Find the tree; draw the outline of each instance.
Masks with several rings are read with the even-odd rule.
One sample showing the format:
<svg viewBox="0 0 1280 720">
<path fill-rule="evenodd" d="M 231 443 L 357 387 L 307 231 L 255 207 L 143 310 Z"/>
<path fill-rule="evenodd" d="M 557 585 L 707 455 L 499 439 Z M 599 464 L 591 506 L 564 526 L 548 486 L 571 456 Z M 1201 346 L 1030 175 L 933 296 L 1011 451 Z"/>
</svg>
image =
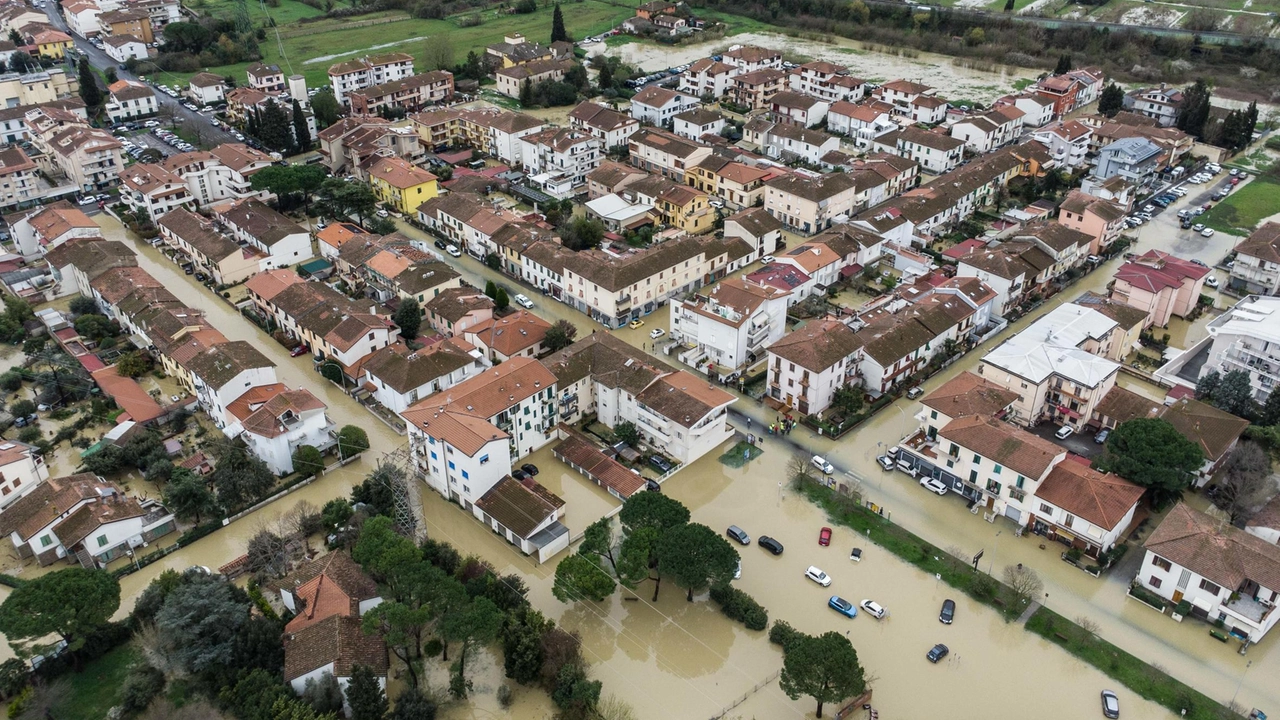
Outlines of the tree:
<svg viewBox="0 0 1280 720">
<path fill-rule="evenodd" d="M 1197 382 L 1195 390 L 1195 397 L 1199 400 L 1210 400 L 1221 383 L 1222 379 L 1220 373 L 1216 370 L 1212 370 L 1200 377 Z"/>
<path fill-rule="evenodd" d="M 544 659 L 542 637 L 555 625 L 540 612 L 528 606 L 508 614 L 505 628 L 502 635 L 505 676 L 525 686 L 537 682 Z"/>
<path fill-rule="evenodd" d="M 1114 473 L 1147 489 L 1152 503 L 1157 509 L 1178 499 L 1191 482 L 1192 474 L 1202 466 L 1204 457 L 1201 448 L 1181 434 L 1166 420 L 1155 418 L 1139 418 L 1119 424 L 1108 436 L 1105 453 L 1094 461 L 1095 469 Z"/>
<path fill-rule="evenodd" d="M 583 538 L 578 550 L 580 554 L 591 556 L 608 561 L 615 575 L 617 571 L 617 563 L 613 553 L 616 542 L 612 528 L 612 519 L 608 517 L 603 517 L 589 525 L 584 531 Z"/>
<path fill-rule="evenodd" d="M 87 636 L 108 622 L 119 606 L 120 590 L 118 581 L 106 572 L 73 567 L 57 571 L 28 580 L 13 590 L 0 606 L 0 630 L 18 655 L 26 658 L 32 652 L 48 651 L 49 645 L 32 644 L 54 633 L 66 642 L 66 651 L 74 653 L 84 645 Z"/>
<path fill-rule="evenodd" d="M 311 134 L 306 117 L 298 100 L 295 98 L 292 102 L 291 120 L 293 128 L 294 145 L 299 152 L 306 152 L 310 150 L 311 146 Z"/>
<path fill-rule="evenodd" d="M 494 300 L 495 310 L 502 311 L 508 308 L 510 304 L 510 300 L 506 290 L 502 287 L 498 287 Z"/>
<path fill-rule="evenodd" d="M 118 327 L 104 315 L 92 314 L 79 316 L 75 321 L 74 325 L 78 333 L 94 341 L 99 341 L 118 332 Z"/>
<path fill-rule="evenodd" d="M 553 595 L 559 600 L 566 603 L 587 600 L 598 602 L 613 594 L 618 584 L 600 565 L 597 557 L 579 554 L 568 556 L 557 565 L 553 587 Z"/>
<path fill-rule="evenodd" d="M 1211 109 L 1211 93 L 1202 78 L 1183 90 L 1183 100 L 1179 108 L 1176 124 L 1177 128 L 1199 138 L 1204 134 L 1206 122 L 1209 118 Z"/>
<path fill-rule="evenodd" d="M 185 468 L 177 468 L 165 486 L 163 494 L 164 504 L 178 519 L 185 522 L 192 521 L 199 525 L 202 517 L 211 515 L 217 511 L 217 502 L 206 481 Z"/>
<path fill-rule="evenodd" d="M 89 108 L 96 108 L 102 104 L 103 98 L 102 92 L 98 85 L 97 77 L 94 73 L 86 55 L 81 55 L 78 66 L 79 80 L 80 87 L 79 92 L 81 98 Z"/>
<path fill-rule="evenodd" d="M 337 445 L 340 458 L 345 459 L 361 453 L 369 449 L 370 445 L 367 434 L 363 429 L 355 425 L 346 425 L 340 429 L 337 439 Z"/>
<path fill-rule="evenodd" d="M 1124 90 L 1113 82 L 1105 87 L 1101 93 L 1098 106 L 1098 112 L 1108 117 L 1113 117 L 1123 108 Z"/>
<path fill-rule="evenodd" d="M 1212 404 L 1219 409 L 1246 419 L 1252 416 L 1254 407 L 1253 393 L 1248 372 L 1241 370 L 1232 370 L 1222 377 L 1221 382 L 1212 394 L 1211 399 Z"/>
<path fill-rule="evenodd" d="M 394 708 L 388 716 L 386 720 L 435 720 L 437 712 L 437 704 L 414 685 L 404 690 L 397 698 Z"/>
<path fill-rule="evenodd" d="M 587 250 L 598 246 L 603 238 L 605 229 L 601 222 L 584 216 L 578 216 L 568 220 L 567 224 L 561 228 L 562 244 L 567 248 L 574 251 Z"/>
<path fill-rule="evenodd" d="M 544 343 L 548 349 L 554 352 L 569 346 L 573 343 L 577 333 L 577 327 L 570 322 L 562 319 L 556 321 L 546 332 L 544 338 Z"/>
<path fill-rule="evenodd" d="M 393 316 L 392 320 L 401 330 L 401 335 L 410 341 L 418 336 L 423 316 L 423 312 L 418 302 L 415 298 L 410 297 L 403 300 Z"/>
<path fill-rule="evenodd" d="M 324 167 L 319 165 L 291 164 L 286 166 L 270 165 L 255 172 L 251 178 L 251 187 L 255 190 L 266 190 L 282 198 L 294 198 L 303 205 L 304 212 L 308 211 L 312 198 L 321 188 L 328 176 Z"/>
<path fill-rule="evenodd" d="M 1004 568 L 1002 575 L 1004 583 L 1009 589 L 1014 599 L 1018 605 L 1025 605 L 1032 600 L 1038 598 L 1043 590 L 1043 582 L 1034 570 L 1020 563 L 1016 565 L 1009 565 Z"/>
<path fill-rule="evenodd" d="M 117 360 L 116 367 L 118 374 L 130 378 L 136 378 L 150 371 L 152 365 L 149 357 L 139 351 L 131 351 L 122 354 Z"/>
<path fill-rule="evenodd" d="M 229 445 L 222 451 L 210 476 L 210 480 L 216 491 L 218 500 L 228 511 L 246 506 L 265 497 L 275 485 L 277 478 L 263 461 L 252 455 L 243 447 L 236 445 Z"/>
<path fill-rule="evenodd" d="M 614 90 L 614 80 L 613 71 L 611 65 L 606 62 L 600 66 L 597 78 L 597 86 L 602 93 L 610 90 Z"/>
<path fill-rule="evenodd" d="M 1217 485 L 1217 492 L 1214 503 L 1228 513 L 1232 524 L 1242 526 L 1255 510 L 1275 494 L 1275 484 L 1270 476 L 1270 459 L 1267 453 L 1258 443 L 1245 442 L 1238 445 L 1228 458 L 1224 472 Z"/>
<path fill-rule="evenodd" d="M 311 108 L 315 116 L 318 127 L 323 130 L 337 121 L 340 115 L 340 107 L 331 90 L 323 89 L 311 98 Z"/>
<path fill-rule="evenodd" d="M 501 611 L 489 598 L 481 596 L 445 615 L 441 618 L 440 635 L 445 642 L 457 642 L 461 644 L 457 659 L 451 668 L 452 674 L 450 690 L 453 695 L 460 698 L 466 696 L 471 684 L 466 678 L 466 660 L 470 649 L 476 645 L 484 645 L 493 641 L 501 630 L 503 617 Z"/>
<path fill-rule="evenodd" d="M 1004 7 L 1004 12 L 1012 12 L 1015 8 L 1015 0 L 1006 0 Z"/>
<path fill-rule="evenodd" d="M 556 3 L 554 7 L 553 18 L 550 42 L 554 43 L 559 41 L 572 42 L 571 36 L 569 36 L 565 27 L 563 15 L 561 9 L 560 4 Z"/>
<path fill-rule="evenodd" d="M 374 213 L 377 203 L 377 198 L 368 184 L 357 182 L 347 182 L 343 178 L 329 177 L 321 184 L 318 194 L 330 217 L 345 218 L 354 214 L 361 223 Z"/>
<path fill-rule="evenodd" d="M 739 560 L 738 553 L 723 536 L 703 524 L 689 523 L 666 530 L 659 539 L 657 550 L 660 575 L 675 582 L 677 586 L 687 589 L 687 601 L 692 603 L 694 591 L 700 591 L 714 584 L 731 580 Z"/>
<path fill-rule="evenodd" d="M 1055 75 L 1064 75 L 1072 70 L 1072 59 L 1070 55 L 1064 55 L 1059 58 L 1053 73 Z"/>
<path fill-rule="evenodd" d="M 104 79 L 108 86 L 108 87 L 118 81 L 118 75 L 115 67 L 108 66 L 103 70 Z"/>
<path fill-rule="evenodd" d="M 846 384 L 835 391 L 832 401 L 832 406 L 844 415 L 847 420 L 849 416 L 855 415 L 862 410 L 864 403 L 864 394 L 861 389 L 850 384 Z"/>
<path fill-rule="evenodd" d="M 642 528 L 652 528 L 661 533 L 688 523 L 690 518 L 690 512 L 683 504 L 661 493 L 644 492 L 633 495 L 624 504 L 619 514 L 619 518 L 626 532 L 633 533 Z"/>
<path fill-rule="evenodd" d="M 448 70 L 453 68 L 454 48 L 447 34 L 432 36 L 425 46 L 423 63 L 427 70 Z"/>
<path fill-rule="evenodd" d="M 350 720 L 382 720 L 388 711 L 388 701 L 372 669 L 368 665 L 355 664 L 352 669 L 352 674 L 346 690 L 347 702 L 351 709 Z"/>
<path fill-rule="evenodd" d="M 313 446 L 303 444 L 293 454 L 291 459 L 294 471 L 302 478 L 308 478 L 318 475 L 323 471 L 325 466 L 323 454 Z"/>
<path fill-rule="evenodd" d="M 313 678 L 308 678 L 300 698 L 305 702 L 317 713 L 342 713 L 344 699 L 342 690 L 335 676 L 330 672 L 324 672 L 318 681 Z"/>
<path fill-rule="evenodd" d="M 521 85 L 518 101 L 522 108 L 528 108 L 532 106 L 534 101 L 533 85 L 531 81 L 527 79 Z"/>
<path fill-rule="evenodd" d="M 21 399 L 11 404 L 9 409 L 15 417 L 26 417 L 36 412 L 37 408 L 36 404 L 32 401 L 28 399 Z"/>
<path fill-rule="evenodd" d="M 639 445 L 641 438 L 640 433 L 636 425 L 630 421 L 623 421 L 614 426 L 613 431 L 615 437 L 628 445 L 634 447 Z"/>
<path fill-rule="evenodd" d="M 846 636 L 833 631 L 817 637 L 799 634 L 785 648 L 784 663 L 779 680 L 779 687 L 793 700 L 802 696 L 809 696 L 817 701 L 817 717 L 821 718 L 824 703 L 860 696 L 867 689 L 864 671 L 859 662 L 857 653 Z"/>
<path fill-rule="evenodd" d="M 390 650 L 407 666 L 411 666 L 412 661 L 420 656 L 421 643 L 424 630 L 433 619 L 430 607 L 426 606 L 415 607 L 393 600 L 387 600 L 367 612 L 361 620 L 365 634 L 376 634 L 382 637 Z M 413 674 L 412 682 L 416 683 L 416 673 Z"/>
<path fill-rule="evenodd" d="M 82 296 L 77 296 L 69 303 L 69 309 L 74 315 L 93 314 L 98 314 L 100 311 L 96 302 L 93 298 Z"/>
<path fill-rule="evenodd" d="M 1280 389 L 1273 389 L 1269 394 L 1267 399 L 1263 407 L 1257 425 L 1268 426 L 1280 424 Z"/>
<path fill-rule="evenodd" d="M 238 590 L 221 578 L 192 573 L 186 583 L 170 593 L 156 617 L 156 626 L 164 639 L 169 653 L 187 672 L 196 673 L 228 663 L 231 659 L 235 641 L 241 626 L 248 620 L 250 605 Z"/>
<path fill-rule="evenodd" d="M 352 551 L 352 558 L 373 576 L 375 580 L 386 582 L 394 592 L 400 589 L 398 580 L 404 577 L 396 572 L 401 567 L 414 564 L 421 560 L 422 554 L 413 541 L 397 533 L 391 518 L 384 516 L 370 517 L 362 528 L 359 538 Z"/>
</svg>

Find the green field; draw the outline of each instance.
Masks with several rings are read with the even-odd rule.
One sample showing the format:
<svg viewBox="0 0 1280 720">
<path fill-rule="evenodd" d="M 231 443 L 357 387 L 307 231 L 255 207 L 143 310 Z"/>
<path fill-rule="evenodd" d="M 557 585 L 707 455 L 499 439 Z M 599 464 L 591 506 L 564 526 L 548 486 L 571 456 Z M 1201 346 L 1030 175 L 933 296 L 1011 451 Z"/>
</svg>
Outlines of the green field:
<svg viewBox="0 0 1280 720">
<path fill-rule="evenodd" d="M 70 684 L 69 691 L 61 703 L 61 707 L 53 716 L 63 720 L 101 720 L 106 717 L 109 709 L 117 704 L 122 683 L 139 654 L 133 643 L 126 643 L 85 665 L 82 671 L 69 673 L 63 676 Z"/>
<path fill-rule="evenodd" d="M 1249 182 L 1242 188 L 1234 192 L 1200 218 L 1202 222 L 1218 231 L 1244 236 L 1250 234 L 1262 219 L 1280 212 L 1280 183 L 1266 177 L 1260 177 Z"/>
<path fill-rule="evenodd" d="M 280 8 L 268 8 L 280 32 L 284 53 L 282 57 L 274 30 L 268 28 L 266 40 L 260 43 L 264 63 L 279 65 L 286 74 L 303 74 L 310 88 L 328 84 L 327 69 L 334 63 L 378 52 L 406 52 L 418 59 L 420 71 L 429 69 L 421 65 L 429 42 L 447 41 L 452 46 L 455 63 L 463 61 L 469 51 L 483 52 L 485 46 L 501 41 L 506 33 L 523 32 L 530 40 L 548 43 L 553 11 L 548 7 L 527 15 L 507 15 L 493 9 L 481 11 L 482 25 L 460 28 L 456 17 L 442 20 L 421 20 L 397 11 L 340 19 L 325 19 L 307 23 L 297 23 L 296 18 L 319 14 L 315 9 L 292 0 L 281 0 Z M 634 14 L 633 6 L 596 0 L 565 3 L 563 10 L 567 30 L 575 39 L 600 33 L 617 25 Z M 232 75 L 243 84 L 246 63 L 204 69 L 220 75 Z M 191 74 L 160 72 L 153 77 L 157 82 L 185 84 Z M 206 0 L 205 10 L 218 14 L 230 13 L 232 4 L 224 0 Z M 392 22 L 360 27 L 359 22 L 390 17 Z"/>
<path fill-rule="evenodd" d="M 269 14 L 278 24 L 283 25 L 295 22 L 299 19 L 320 16 L 325 13 L 321 10 L 294 0 L 281 0 L 278 7 L 267 6 L 264 12 L 264 3 L 248 2 L 250 16 L 256 21 L 264 19 Z M 191 0 L 184 5 L 198 14 L 218 17 L 229 18 L 233 16 L 235 3 L 230 0 Z"/>
</svg>

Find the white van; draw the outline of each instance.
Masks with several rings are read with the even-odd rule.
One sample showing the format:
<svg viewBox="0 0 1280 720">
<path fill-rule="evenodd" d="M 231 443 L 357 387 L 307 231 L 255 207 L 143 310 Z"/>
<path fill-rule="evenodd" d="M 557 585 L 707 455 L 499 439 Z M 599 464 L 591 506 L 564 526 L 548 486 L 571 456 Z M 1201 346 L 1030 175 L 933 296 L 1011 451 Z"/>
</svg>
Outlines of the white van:
<svg viewBox="0 0 1280 720">
<path fill-rule="evenodd" d="M 829 475 L 834 473 L 834 469 L 833 465 L 820 456 L 814 455 L 811 459 L 811 465 L 825 474 Z"/>
<path fill-rule="evenodd" d="M 898 469 L 904 472 L 913 478 L 917 477 L 918 473 L 915 467 L 909 461 L 904 458 L 898 458 L 897 465 Z"/>
</svg>

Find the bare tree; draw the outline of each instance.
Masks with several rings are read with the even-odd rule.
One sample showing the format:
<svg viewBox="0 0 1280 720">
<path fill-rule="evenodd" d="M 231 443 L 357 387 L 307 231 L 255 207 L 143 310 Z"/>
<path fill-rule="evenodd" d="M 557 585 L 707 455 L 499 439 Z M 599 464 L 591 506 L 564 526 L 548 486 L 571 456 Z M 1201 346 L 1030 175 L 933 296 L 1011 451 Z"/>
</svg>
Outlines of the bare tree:
<svg viewBox="0 0 1280 720">
<path fill-rule="evenodd" d="M 426 51 L 423 61 L 428 70 L 446 70 L 454 68 L 454 47 L 446 35 L 440 35 L 432 38 L 425 46 Z"/>
<path fill-rule="evenodd" d="M 176 130 L 177 126 L 180 121 L 180 114 L 177 109 L 177 105 L 173 103 L 160 103 L 157 109 L 157 119 L 163 123 L 168 123 L 172 129 Z"/>
<path fill-rule="evenodd" d="M 71 689 L 70 682 L 64 678 L 59 678 L 51 682 L 47 682 L 35 675 L 32 682 L 33 693 L 21 714 L 17 716 L 19 720 L 42 720 L 53 717 L 62 717 L 70 697 Z"/>
<path fill-rule="evenodd" d="M 796 483 L 800 483 L 812 479 L 810 458 L 801 452 L 794 453 L 788 463 L 787 471 L 789 478 Z"/>
<path fill-rule="evenodd" d="M 598 717 L 604 720 L 638 720 L 638 715 L 630 705 L 613 694 L 609 694 L 599 701 L 596 709 Z"/>
<path fill-rule="evenodd" d="M 1240 443 L 1229 457 L 1218 487 L 1215 504 L 1229 514 L 1231 523 L 1240 526 L 1263 504 L 1275 493 L 1275 484 L 1270 475 L 1270 458 L 1259 444 L 1252 442 Z"/>
<path fill-rule="evenodd" d="M 1095 635 L 1099 629 L 1099 625 L 1087 616 L 1081 615 L 1075 619 L 1076 624 L 1088 634 Z"/>
<path fill-rule="evenodd" d="M 289 537 L 273 531 L 266 523 L 262 523 L 249 541 L 247 550 L 248 560 L 248 568 L 251 573 L 261 573 L 269 577 L 279 577 L 288 572 L 290 563 L 288 555 Z"/>
<path fill-rule="evenodd" d="M 178 678 L 186 675 L 185 667 L 173 656 L 171 646 L 160 631 L 155 627 L 154 623 L 146 623 L 139 628 L 135 635 L 135 640 L 144 657 L 149 664 L 159 670 L 168 678 Z"/>
<path fill-rule="evenodd" d="M 1026 605 L 1031 599 L 1039 597 L 1044 587 L 1043 582 L 1035 571 L 1020 564 L 1006 566 L 1003 571 L 1003 581 L 1020 605 Z"/>
</svg>

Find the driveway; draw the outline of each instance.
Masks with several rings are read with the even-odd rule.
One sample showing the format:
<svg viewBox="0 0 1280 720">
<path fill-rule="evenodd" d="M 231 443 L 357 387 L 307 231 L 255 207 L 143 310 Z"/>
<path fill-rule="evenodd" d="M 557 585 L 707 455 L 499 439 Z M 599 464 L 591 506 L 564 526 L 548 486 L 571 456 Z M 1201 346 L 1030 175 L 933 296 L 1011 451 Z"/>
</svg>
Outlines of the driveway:
<svg viewBox="0 0 1280 720">
<path fill-rule="evenodd" d="M 1094 434 L 1091 430 L 1077 431 L 1063 441 L 1054 436 L 1060 426 L 1046 421 L 1031 430 L 1033 434 L 1083 457 L 1091 459 L 1102 452 L 1103 446 L 1094 442 Z"/>
</svg>

